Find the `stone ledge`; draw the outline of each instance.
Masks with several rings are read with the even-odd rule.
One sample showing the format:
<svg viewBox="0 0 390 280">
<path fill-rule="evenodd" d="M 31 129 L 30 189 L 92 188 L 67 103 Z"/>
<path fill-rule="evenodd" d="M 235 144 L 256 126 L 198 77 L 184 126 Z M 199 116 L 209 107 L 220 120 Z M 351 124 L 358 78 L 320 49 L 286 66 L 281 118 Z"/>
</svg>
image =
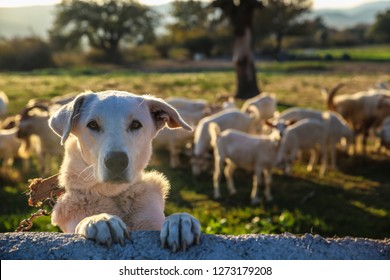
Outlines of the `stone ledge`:
<svg viewBox="0 0 390 280">
<path fill-rule="evenodd" d="M 173 253 L 166 249 L 160 249 L 159 232 L 153 231 L 132 232 L 132 239 L 126 242 L 124 248 L 117 244 L 110 248 L 106 248 L 75 234 L 52 233 L 42 232 L 12 233 L 0 233 L 0 259 L 4 260 L 8 259 L 25 260 L 70 259 L 74 260 L 85 259 L 109 259 L 113 260 L 130 259 L 146 260 L 151 259 L 164 260 L 187 259 L 211 260 L 209 259 L 232 260 L 265 259 L 270 260 L 299 260 L 316 259 L 327 260 L 332 259 L 341 260 L 350 259 L 377 260 L 390 259 L 390 239 L 380 240 L 347 237 L 335 239 L 326 239 L 318 235 L 306 234 L 302 236 L 296 236 L 288 233 L 280 235 L 242 235 L 238 236 L 216 235 L 202 235 L 201 245 L 192 247 L 185 252 Z"/>
</svg>

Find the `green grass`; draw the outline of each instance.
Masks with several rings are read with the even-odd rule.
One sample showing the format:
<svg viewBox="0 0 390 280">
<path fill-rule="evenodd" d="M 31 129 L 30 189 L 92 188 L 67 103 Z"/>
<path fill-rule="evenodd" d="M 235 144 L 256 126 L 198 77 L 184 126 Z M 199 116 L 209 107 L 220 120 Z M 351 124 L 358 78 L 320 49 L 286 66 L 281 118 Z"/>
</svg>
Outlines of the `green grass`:
<svg viewBox="0 0 390 280">
<path fill-rule="evenodd" d="M 319 56 L 323 58 L 327 55 L 331 55 L 335 59 L 340 59 L 344 55 L 350 55 L 351 60 L 358 61 L 390 61 L 390 45 L 373 45 L 375 46 L 355 47 L 329 48 L 325 49 L 317 49 L 309 51 L 310 55 L 315 56 L 315 55 Z M 303 55 L 308 54 L 308 50 L 298 50 L 290 52 L 299 55 Z"/>
<path fill-rule="evenodd" d="M 374 155 L 367 157 L 349 157 L 345 154 L 339 153 L 339 171 L 331 171 L 323 178 L 318 177 L 318 170 L 308 174 L 302 164 L 296 165 L 291 176 L 284 176 L 276 169 L 272 190 L 275 201 L 252 206 L 250 202 L 251 174 L 238 170 L 234 177 L 239 194 L 229 197 L 224 181 L 221 186 L 222 198 L 217 201 L 212 198 L 212 180 L 211 171 L 196 178 L 192 177 L 187 158 L 183 157 L 183 167 L 174 170 L 169 168 L 168 152 L 158 149 L 153 157 L 149 168 L 161 171 L 169 178 L 172 188 L 166 204 L 166 214 L 177 212 L 188 212 L 200 219 L 203 232 L 225 234 L 268 233 L 282 233 L 286 231 L 297 234 L 316 233 L 326 236 L 348 236 L 378 238 L 389 238 L 390 226 L 390 184 L 387 173 L 390 165 L 390 160 Z M 27 73 L 0 73 L 0 88 L 10 96 L 10 113 L 18 113 L 29 99 L 50 97 L 90 89 L 95 91 L 109 89 L 116 89 L 139 93 L 150 93 L 160 97 L 175 96 L 184 96 L 192 98 L 204 98 L 210 101 L 215 101 L 218 94 L 233 94 L 235 86 L 235 74 L 231 68 L 220 70 L 207 69 L 203 71 L 188 73 L 145 73 L 127 70 L 87 69 L 63 70 L 58 69 Z M 324 109 L 324 103 L 320 94 L 320 88 L 324 86 L 332 86 L 341 81 L 352 81 L 346 92 L 352 92 L 366 88 L 380 81 L 390 81 L 389 69 L 364 72 L 367 67 L 378 69 L 375 65 L 359 65 L 360 70 L 356 71 L 356 64 L 331 65 L 327 63 L 258 63 L 260 85 L 265 91 L 276 93 L 281 108 L 292 106 L 303 106 Z M 21 220 L 27 217 L 36 210 L 27 206 L 26 190 L 28 179 L 39 175 L 35 168 L 27 174 L 23 174 L 16 168 L 12 170 L 0 169 L 0 231 L 13 231 Z M 56 231 L 59 229 L 50 225 L 49 216 L 37 219 L 32 231 Z"/>
</svg>

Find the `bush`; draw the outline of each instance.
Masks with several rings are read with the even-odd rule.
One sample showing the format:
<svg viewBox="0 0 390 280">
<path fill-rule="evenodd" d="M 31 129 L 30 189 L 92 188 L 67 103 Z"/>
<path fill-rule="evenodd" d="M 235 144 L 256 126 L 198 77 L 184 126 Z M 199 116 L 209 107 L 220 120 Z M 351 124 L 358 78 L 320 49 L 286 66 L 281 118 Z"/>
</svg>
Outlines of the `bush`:
<svg viewBox="0 0 390 280">
<path fill-rule="evenodd" d="M 78 66 L 78 67 L 85 66 L 87 63 L 85 55 L 81 52 L 73 51 L 68 51 L 64 52 L 55 52 L 53 55 L 54 64 L 61 68 L 66 68 Z"/>
<path fill-rule="evenodd" d="M 54 66 L 51 49 L 48 44 L 38 37 L 33 36 L 33 37 L 18 38 L 14 38 L 9 40 L 4 39 L 0 41 L 0 70 L 23 71 L 28 71 L 36 69 L 52 67 Z"/>
<path fill-rule="evenodd" d="M 122 51 L 124 59 L 128 61 L 132 61 L 147 60 L 156 59 L 160 57 L 159 53 L 154 46 L 150 45 L 140 45 L 142 46 L 138 46 L 131 48 L 126 49 Z"/>
<path fill-rule="evenodd" d="M 344 61 L 350 61 L 351 60 L 351 56 L 349 54 L 345 53 L 341 55 L 340 59 Z"/>
<path fill-rule="evenodd" d="M 185 60 L 190 58 L 190 54 L 188 50 L 184 48 L 172 48 L 169 52 L 169 57 L 175 60 Z"/>
<path fill-rule="evenodd" d="M 332 61 L 333 59 L 333 55 L 329 54 L 325 54 L 323 58 L 325 61 Z"/>
<path fill-rule="evenodd" d="M 95 64 L 103 64 L 108 63 L 119 64 L 123 64 L 123 58 L 122 54 L 118 52 L 114 53 L 108 53 L 101 50 L 96 49 L 92 49 L 86 54 L 86 58 L 87 62 Z"/>
</svg>

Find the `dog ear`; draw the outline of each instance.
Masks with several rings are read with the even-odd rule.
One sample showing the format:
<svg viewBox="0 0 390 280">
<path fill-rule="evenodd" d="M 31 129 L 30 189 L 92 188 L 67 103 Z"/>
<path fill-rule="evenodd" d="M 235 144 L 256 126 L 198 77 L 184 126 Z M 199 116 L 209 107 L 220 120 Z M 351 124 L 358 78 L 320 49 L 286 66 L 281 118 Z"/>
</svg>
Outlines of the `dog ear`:
<svg viewBox="0 0 390 280">
<path fill-rule="evenodd" d="M 78 116 L 83 103 L 85 99 L 85 94 L 77 96 L 74 100 L 58 109 L 49 119 L 49 125 L 54 132 L 61 137 L 61 145 L 63 145 L 67 139 L 71 131 L 73 123 Z"/>
<path fill-rule="evenodd" d="M 155 123 L 157 130 L 161 129 L 166 125 L 171 129 L 180 127 L 188 131 L 192 131 L 192 128 L 183 120 L 178 112 L 171 106 L 163 100 L 158 98 L 148 97 L 150 96 L 144 96 L 147 102 L 152 117 Z"/>
</svg>

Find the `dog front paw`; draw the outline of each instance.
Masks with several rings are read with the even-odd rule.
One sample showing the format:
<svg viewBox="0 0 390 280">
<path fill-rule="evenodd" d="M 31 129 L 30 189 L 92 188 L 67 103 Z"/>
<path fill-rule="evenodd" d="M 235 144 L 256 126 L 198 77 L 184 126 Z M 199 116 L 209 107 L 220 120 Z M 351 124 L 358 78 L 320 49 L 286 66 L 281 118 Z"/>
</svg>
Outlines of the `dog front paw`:
<svg viewBox="0 0 390 280">
<path fill-rule="evenodd" d="M 179 214 L 174 214 L 165 218 L 160 235 L 161 244 L 163 248 L 168 246 L 174 252 L 181 249 L 184 251 L 191 245 L 200 243 L 200 234 L 201 236 L 200 224 L 198 220 L 192 216 L 186 213 L 177 213 Z"/>
<path fill-rule="evenodd" d="M 76 233 L 83 235 L 88 239 L 91 239 L 100 244 L 110 247 L 114 243 L 120 243 L 123 247 L 125 243 L 125 238 L 130 239 L 130 235 L 125 224 L 119 217 L 105 213 L 88 217 L 87 217 L 80 221 L 76 228 Z"/>
</svg>

